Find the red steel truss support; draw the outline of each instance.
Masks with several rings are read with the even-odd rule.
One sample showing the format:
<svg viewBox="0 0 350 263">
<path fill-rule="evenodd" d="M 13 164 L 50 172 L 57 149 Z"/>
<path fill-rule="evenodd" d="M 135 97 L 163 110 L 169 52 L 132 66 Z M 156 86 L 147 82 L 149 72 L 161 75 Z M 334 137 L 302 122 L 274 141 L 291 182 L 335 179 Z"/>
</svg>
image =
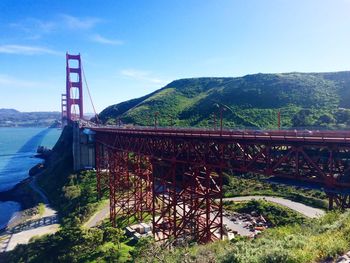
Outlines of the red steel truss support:
<svg viewBox="0 0 350 263">
<path fill-rule="evenodd" d="M 183 164 L 171 163 L 159 164 L 158 169 L 158 175 L 154 176 L 153 189 L 153 201 L 154 207 L 152 215 L 153 225 L 153 232 L 157 241 L 170 242 L 175 243 L 194 240 L 200 243 L 205 243 L 222 238 L 223 233 L 222 224 L 222 179 L 221 172 L 216 172 L 209 166 L 184 167 Z"/>
<path fill-rule="evenodd" d="M 98 196 L 98 200 L 99 199 L 102 197 L 101 184 L 101 178 L 103 170 L 101 163 L 103 162 L 103 155 L 102 146 L 100 143 L 96 142 L 95 145 L 95 160 L 96 178 L 96 188 Z"/>
<path fill-rule="evenodd" d="M 71 55 L 67 53 L 66 56 L 66 104 L 67 118 L 69 121 L 73 120 L 82 119 L 84 118 L 83 109 L 83 97 L 82 78 L 81 63 L 81 59 L 80 54 L 76 55 Z M 77 66 L 73 68 L 70 64 L 72 60 L 77 62 Z"/>
<path fill-rule="evenodd" d="M 143 156 L 126 152 L 118 151 L 114 149 L 106 147 L 108 154 L 108 168 L 109 178 L 110 200 L 110 218 L 114 227 L 117 216 L 124 217 L 128 222 L 132 217 L 141 223 L 147 214 L 150 214 L 152 210 L 152 165 L 148 157 Z"/>
<path fill-rule="evenodd" d="M 344 210 L 350 208 L 350 193 L 332 193 L 328 192 L 327 195 L 329 199 L 329 210 L 338 209 Z"/>
<path fill-rule="evenodd" d="M 97 143 L 95 145 L 95 156 L 96 176 L 96 184 L 97 188 L 98 198 L 101 198 L 102 196 L 103 191 L 107 188 L 108 188 L 109 182 L 109 172 L 108 151 L 104 151 L 106 147 L 103 144 Z"/>
<path fill-rule="evenodd" d="M 114 154 L 109 148 L 108 151 L 108 163 L 109 187 L 110 208 L 110 220 L 114 228 L 116 225 L 116 196 L 118 184 L 118 180 L 117 175 L 118 177 L 117 169 L 116 165 L 117 166 Z"/>
<path fill-rule="evenodd" d="M 132 188 L 133 190 L 132 194 L 134 199 L 135 217 L 137 220 L 142 221 L 145 219 L 145 215 L 152 213 L 152 199 L 153 195 L 152 188 L 153 167 L 149 157 L 141 156 L 143 155 L 134 154 L 132 161 Z"/>
<path fill-rule="evenodd" d="M 155 129 L 92 128 L 96 133 L 96 142 L 106 146 L 114 156 L 108 160 L 109 166 L 117 168 L 110 169 L 110 182 L 111 208 L 115 219 L 116 211 L 127 216 L 134 216 L 142 220 L 143 211 L 152 211 L 153 232 L 157 240 L 180 242 L 185 239 L 192 239 L 202 243 L 221 238 L 222 232 L 222 172 L 244 173 L 248 172 L 297 181 L 324 188 L 330 198 L 330 207 L 350 208 L 350 194 L 346 194 L 350 188 L 350 132 L 312 132 L 282 131 L 259 132 L 249 131 L 234 131 L 176 130 L 159 128 Z"/>
</svg>

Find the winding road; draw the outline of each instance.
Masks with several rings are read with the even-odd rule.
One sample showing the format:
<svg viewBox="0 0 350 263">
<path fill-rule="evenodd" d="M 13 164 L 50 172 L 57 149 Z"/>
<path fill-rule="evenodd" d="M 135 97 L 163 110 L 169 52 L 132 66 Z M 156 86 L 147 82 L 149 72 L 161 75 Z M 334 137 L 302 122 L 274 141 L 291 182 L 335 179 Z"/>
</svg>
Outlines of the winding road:
<svg viewBox="0 0 350 263">
<path fill-rule="evenodd" d="M 296 202 L 286 199 L 280 197 L 264 196 L 240 196 L 242 197 L 223 198 L 223 201 L 233 201 L 238 202 L 254 200 L 264 200 L 278 204 L 289 208 L 307 217 L 312 218 L 317 218 L 322 216 L 326 213 L 325 212 L 324 210 L 305 205 L 301 203 Z"/>
<path fill-rule="evenodd" d="M 324 210 L 305 205 L 303 204 L 279 197 L 265 196 L 243 196 L 241 197 L 223 198 L 223 201 L 230 201 L 241 202 L 253 200 L 264 200 L 275 203 L 288 208 L 297 212 L 307 217 L 312 218 L 319 218 L 325 214 Z M 83 226 L 90 228 L 95 227 L 100 224 L 103 220 L 109 216 L 109 201 L 104 206 L 91 217 Z M 224 223 L 228 224 L 230 220 L 224 218 Z"/>
<path fill-rule="evenodd" d="M 85 227 L 90 228 L 98 226 L 105 218 L 109 217 L 110 211 L 109 204 L 109 200 L 105 205 L 92 216 L 84 225 Z"/>
</svg>

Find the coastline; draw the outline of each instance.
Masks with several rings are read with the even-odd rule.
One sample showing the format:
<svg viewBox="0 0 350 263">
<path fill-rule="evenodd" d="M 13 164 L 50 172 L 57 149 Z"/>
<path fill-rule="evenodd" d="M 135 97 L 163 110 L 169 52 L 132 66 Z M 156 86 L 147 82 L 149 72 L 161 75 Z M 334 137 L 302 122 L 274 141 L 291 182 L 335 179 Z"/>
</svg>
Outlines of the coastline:
<svg viewBox="0 0 350 263">
<path fill-rule="evenodd" d="M 43 162 L 37 164 L 28 170 L 29 177 L 21 181 L 12 188 L 6 191 L 0 192 L 0 202 L 17 202 L 20 206 L 19 211 L 15 212 L 4 227 L 0 229 L 0 233 L 4 232 L 7 228 L 15 226 L 24 222 L 32 217 L 39 212 L 37 207 L 39 203 L 47 203 L 47 198 L 46 201 L 40 192 L 39 194 L 35 188 L 34 190 L 33 184 L 36 178 L 45 168 L 45 163 L 47 156 L 38 154 L 33 157 L 43 159 Z"/>
<path fill-rule="evenodd" d="M 22 209 L 27 209 L 33 207 L 38 204 L 41 200 L 41 198 L 39 194 L 34 191 L 30 184 L 34 178 L 42 171 L 36 171 L 38 172 L 34 174 L 30 174 L 29 177 L 21 181 L 13 187 L 13 188 L 6 191 L 0 192 L 0 201 L 6 202 L 7 201 L 14 201 L 20 203 Z M 34 167 L 29 170 L 31 170 L 39 165 L 35 165 Z"/>
</svg>

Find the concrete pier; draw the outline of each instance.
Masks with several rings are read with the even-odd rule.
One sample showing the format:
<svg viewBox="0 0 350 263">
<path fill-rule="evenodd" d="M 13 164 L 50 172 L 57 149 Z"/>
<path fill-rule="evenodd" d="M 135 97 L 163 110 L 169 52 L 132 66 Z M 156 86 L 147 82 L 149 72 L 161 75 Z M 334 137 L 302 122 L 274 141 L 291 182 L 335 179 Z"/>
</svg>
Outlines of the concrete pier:
<svg viewBox="0 0 350 263">
<path fill-rule="evenodd" d="M 73 125 L 73 152 L 74 170 L 76 171 L 86 169 L 90 169 L 95 167 L 95 149 L 94 136 L 94 132 L 87 128 L 83 128 L 79 127 L 79 123 L 75 122 Z"/>
</svg>

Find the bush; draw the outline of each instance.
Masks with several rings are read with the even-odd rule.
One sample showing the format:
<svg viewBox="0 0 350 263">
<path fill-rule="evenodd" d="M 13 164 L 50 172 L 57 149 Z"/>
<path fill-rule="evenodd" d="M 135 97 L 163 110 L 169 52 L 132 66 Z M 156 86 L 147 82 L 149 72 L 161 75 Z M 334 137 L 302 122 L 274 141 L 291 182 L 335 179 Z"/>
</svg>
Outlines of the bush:
<svg viewBox="0 0 350 263">
<path fill-rule="evenodd" d="M 38 207 L 38 213 L 40 216 L 44 216 L 43 215 L 45 211 L 45 204 L 41 203 L 39 203 L 37 207 Z"/>
</svg>

